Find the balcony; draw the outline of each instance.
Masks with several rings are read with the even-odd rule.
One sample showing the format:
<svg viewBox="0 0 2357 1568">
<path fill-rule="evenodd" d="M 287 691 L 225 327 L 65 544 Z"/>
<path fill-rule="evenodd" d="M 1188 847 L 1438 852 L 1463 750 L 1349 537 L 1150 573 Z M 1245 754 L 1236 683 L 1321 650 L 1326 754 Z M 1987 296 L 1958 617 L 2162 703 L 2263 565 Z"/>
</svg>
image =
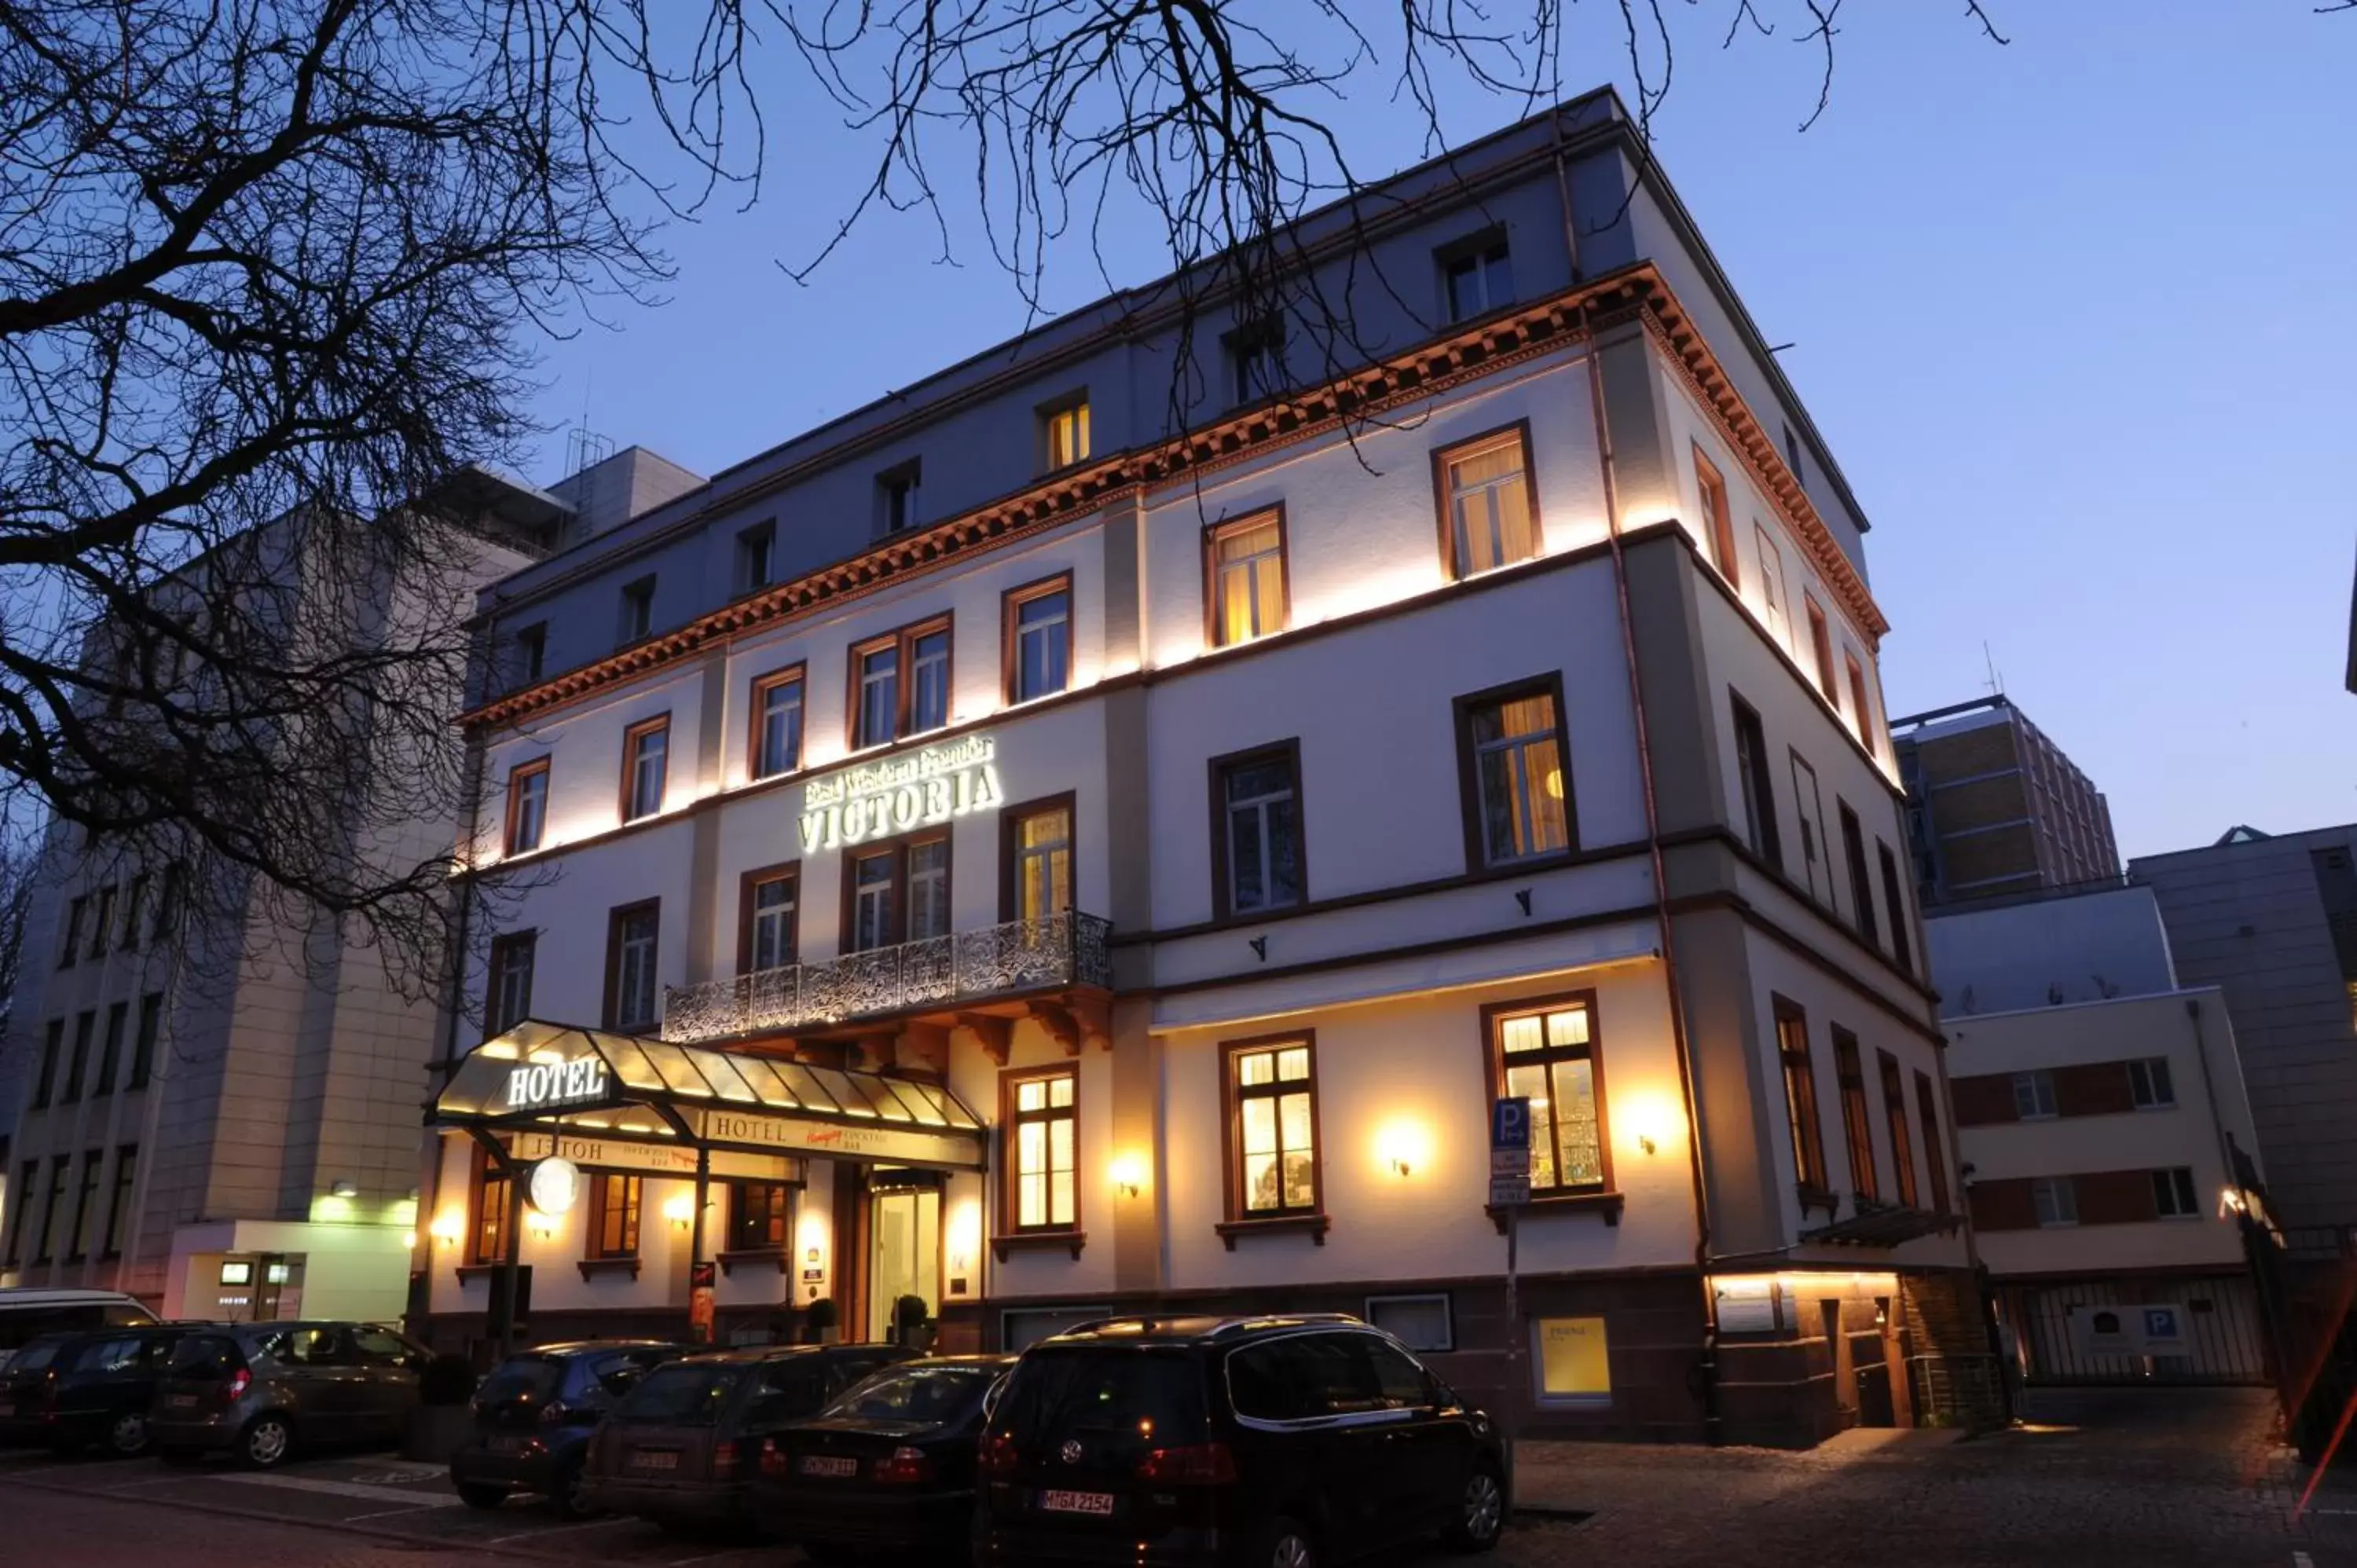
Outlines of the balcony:
<svg viewBox="0 0 2357 1568">
<path fill-rule="evenodd" d="M 910 1013 L 948 1012 L 973 1005 L 1076 986 L 1110 989 L 1109 920 L 1071 910 L 1047 918 L 1016 921 L 849 954 L 827 962 L 790 965 L 684 988 L 667 988 L 662 1038 L 688 1045 L 752 1036 L 825 1029 Z"/>
</svg>

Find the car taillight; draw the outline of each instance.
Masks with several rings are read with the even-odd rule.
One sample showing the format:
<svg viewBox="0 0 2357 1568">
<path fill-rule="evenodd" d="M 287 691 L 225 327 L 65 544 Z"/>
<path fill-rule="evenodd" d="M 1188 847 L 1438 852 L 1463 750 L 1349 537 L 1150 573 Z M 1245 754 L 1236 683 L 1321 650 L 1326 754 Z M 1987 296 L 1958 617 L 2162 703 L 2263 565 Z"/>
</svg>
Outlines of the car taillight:
<svg viewBox="0 0 2357 1568">
<path fill-rule="evenodd" d="M 1018 1465 L 1017 1448 L 1013 1439 L 1002 1434 L 987 1434 L 982 1440 L 978 1451 L 977 1463 L 981 1473 L 986 1476 L 1008 1476 L 1015 1472 Z"/>
<path fill-rule="evenodd" d="M 716 1443 L 711 1455 L 710 1468 L 715 1478 L 733 1476 L 737 1467 L 739 1456 L 735 1442 L 723 1440 Z"/>
<path fill-rule="evenodd" d="M 539 1419 L 543 1423 L 558 1424 L 567 1419 L 571 1412 L 562 1402 L 552 1400 L 541 1412 Z"/>
<path fill-rule="evenodd" d="M 888 1457 L 877 1461 L 873 1470 L 873 1478 L 879 1483 L 902 1484 L 920 1484 L 932 1479 L 933 1466 L 931 1459 L 921 1450 L 909 1446 L 899 1446 Z"/>
<path fill-rule="evenodd" d="M 1135 1473 L 1139 1478 L 1151 1481 L 1194 1485 L 1229 1485 L 1238 1479 L 1231 1451 L 1222 1442 L 1150 1450 L 1138 1463 Z"/>
<path fill-rule="evenodd" d="M 249 1369 L 241 1368 L 232 1375 L 225 1385 L 225 1403 L 233 1403 L 246 1392 L 251 1385 L 251 1374 Z"/>
<path fill-rule="evenodd" d="M 758 1466 L 764 1476 L 781 1477 L 789 1474 L 788 1455 L 780 1448 L 775 1440 L 764 1438 Z"/>
</svg>

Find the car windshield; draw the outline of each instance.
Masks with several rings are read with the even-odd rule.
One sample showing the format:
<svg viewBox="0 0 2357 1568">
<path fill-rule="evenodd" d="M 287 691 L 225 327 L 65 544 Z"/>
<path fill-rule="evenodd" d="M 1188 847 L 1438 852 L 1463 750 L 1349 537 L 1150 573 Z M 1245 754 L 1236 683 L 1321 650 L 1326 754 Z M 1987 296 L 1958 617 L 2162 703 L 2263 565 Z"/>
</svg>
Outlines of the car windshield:
<svg viewBox="0 0 2357 1568">
<path fill-rule="evenodd" d="M 1078 1432 L 1120 1433 L 1161 1445 L 1201 1441 L 1206 1423 L 1201 1378 L 1193 1358 L 1182 1349 L 1114 1349 L 1084 1346 L 1063 1348 L 1033 1348 L 1017 1365 L 995 1417 L 1017 1442 L 1028 1444 Z"/>
<path fill-rule="evenodd" d="M 845 1393 L 824 1410 L 823 1415 L 920 1423 L 950 1424 L 964 1419 L 975 1410 L 998 1373 L 996 1369 L 977 1367 L 909 1367 L 879 1373 Z"/>
<path fill-rule="evenodd" d="M 616 1411 L 617 1420 L 684 1425 L 712 1425 L 743 1377 L 744 1369 L 732 1365 L 675 1364 L 656 1369 L 639 1382 Z"/>
<path fill-rule="evenodd" d="M 491 1371 L 476 1396 L 485 1405 L 537 1402 L 552 1396 L 562 1383 L 564 1364 L 555 1359 L 538 1356 L 512 1358 Z"/>
</svg>

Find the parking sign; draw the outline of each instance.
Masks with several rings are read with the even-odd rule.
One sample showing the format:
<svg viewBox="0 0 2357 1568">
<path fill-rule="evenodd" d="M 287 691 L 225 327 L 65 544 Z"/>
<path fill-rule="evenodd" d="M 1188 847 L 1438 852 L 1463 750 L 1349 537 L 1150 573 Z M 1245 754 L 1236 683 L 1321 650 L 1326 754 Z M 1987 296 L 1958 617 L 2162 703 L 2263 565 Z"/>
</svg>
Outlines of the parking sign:
<svg viewBox="0 0 2357 1568">
<path fill-rule="evenodd" d="M 1517 1148 L 1527 1149 L 1530 1144 L 1530 1102 L 1527 1097 L 1501 1097 L 1493 1102 L 1491 1128 L 1491 1144 L 1493 1149 Z"/>
</svg>

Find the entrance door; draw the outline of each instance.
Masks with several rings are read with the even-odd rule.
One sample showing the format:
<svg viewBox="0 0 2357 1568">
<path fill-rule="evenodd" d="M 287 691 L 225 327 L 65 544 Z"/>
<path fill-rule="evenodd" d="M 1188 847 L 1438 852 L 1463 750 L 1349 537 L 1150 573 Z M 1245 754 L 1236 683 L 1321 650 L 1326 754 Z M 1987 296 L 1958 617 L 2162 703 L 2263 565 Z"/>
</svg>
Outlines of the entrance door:
<svg viewBox="0 0 2357 1568">
<path fill-rule="evenodd" d="M 936 1187 L 873 1191 L 869 1198 L 866 1339 L 874 1342 L 892 1338 L 894 1305 L 902 1295 L 915 1295 L 925 1301 L 929 1315 L 937 1315 L 940 1305 L 940 1191 Z"/>
</svg>

